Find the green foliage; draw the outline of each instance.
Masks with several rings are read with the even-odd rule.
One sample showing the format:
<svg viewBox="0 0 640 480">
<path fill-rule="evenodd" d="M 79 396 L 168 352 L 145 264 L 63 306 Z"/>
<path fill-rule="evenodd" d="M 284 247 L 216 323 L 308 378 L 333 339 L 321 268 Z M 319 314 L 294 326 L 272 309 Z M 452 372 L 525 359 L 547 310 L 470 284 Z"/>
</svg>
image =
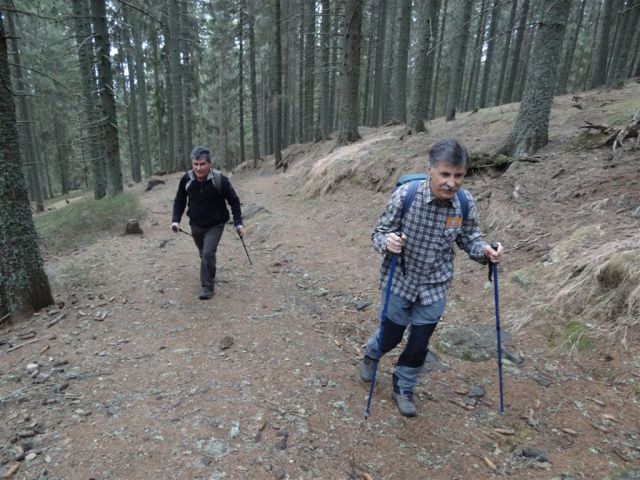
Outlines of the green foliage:
<svg viewBox="0 0 640 480">
<path fill-rule="evenodd" d="M 634 383 L 632 389 L 634 399 L 636 402 L 640 401 L 640 383 Z"/>
<path fill-rule="evenodd" d="M 48 212 L 35 218 L 36 229 L 47 253 L 52 254 L 63 254 L 94 241 L 106 232 L 123 233 L 127 222 L 131 218 L 141 218 L 144 213 L 139 204 L 136 196 L 130 193 L 124 193 L 115 196 L 98 200 L 80 200 L 72 203 L 62 209 Z"/>
<path fill-rule="evenodd" d="M 567 345 L 571 349 L 575 349 L 581 352 L 586 352 L 592 350 L 594 346 L 593 340 L 589 335 L 591 329 L 589 326 L 576 320 L 572 320 L 567 325 L 563 334 L 564 340 L 563 344 Z"/>
<path fill-rule="evenodd" d="M 533 431 L 525 426 L 520 424 L 513 425 L 514 435 L 509 437 L 505 439 L 505 444 L 511 452 L 519 446 L 524 444 L 532 439 L 534 435 Z"/>
</svg>

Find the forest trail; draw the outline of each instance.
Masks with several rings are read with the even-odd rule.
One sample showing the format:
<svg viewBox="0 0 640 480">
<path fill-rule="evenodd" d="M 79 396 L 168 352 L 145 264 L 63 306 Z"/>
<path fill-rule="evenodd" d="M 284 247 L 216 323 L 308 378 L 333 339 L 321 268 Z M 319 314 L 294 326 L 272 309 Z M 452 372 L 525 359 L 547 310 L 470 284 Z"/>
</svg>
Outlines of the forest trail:
<svg viewBox="0 0 640 480">
<path fill-rule="evenodd" d="M 384 358 L 369 420 L 363 420 L 368 388 L 355 374 L 363 343 L 377 324 L 379 258 L 370 245 L 370 232 L 389 194 L 337 183 L 332 194 L 306 199 L 301 189 L 314 165 L 314 152 L 296 158 L 285 175 L 266 166 L 231 176 L 242 201 L 248 230 L 244 240 L 254 265 L 250 267 L 240 241 L 228 226 L 218 249 L 218 282 L 213 300 L 199 301 L 198 252 L 188 236 L 170 231 L 170 213 L 179 175 L 165 176 L 166 184 L 139 195 L 148 215 L 142 222 L 144 236 L 111 236 L 65 257 L 48 259 L 47 266 L 59 307 L 0 330 L 1 477 L 14 470 L 15 478 L 62 479 L 463 479 L 500 477 L 518 479 L 638 478 L 640 415 L 635 390 L 640 369 L 637 353 L 614 348 L 584 356 L 555 355 L 548 352 L 549 332 L 537 330 L 510 331 L 514 320 L 526 314 L 534 293 L 511 279 L 516 269 L 538 262 L 542 253 L 564 236 L 558 225 L 595 223 L 611 216 L 611 211 L 584 213 L 585 200 L 571 196 L 562 215 L 540 201 L 556 187 L 539 184 L 563 167 L 569 169 L 574 159 L 526 165 L 518 173 L 526 202 L 513 206 L 514 177 L 470 178 L 468 188 L 478 197 L 493 190 L 492 203 L 479 202 L 485 225 L 510 247 L 525 243 L 546 219 L 551 236 L 543 247 L 514 249 L 504 264 L 503 324 L 515 361 L 504 360 L 506 415 L 499 416 L 496 358 L 474 363 L 435 351 L 442 361 L 425 374 L 417 389 L 418 418 L 404 419 L 391 401 L 391 370 L 397 355 Z M 485 268 L 459 255 L 446 313 L 431 345 L 464 326 L 494 328 L 494 308 Z M 621 162 L 607 180 L 598 182 L 599 194 L 610 196 L 634 164 Z M 554 180 L 564 194 L 582 186 L 571 175 Z M 594 172 L 601 172 L 601 158 L 584 160 Z M 636 220 L 622 216 L 617 226 L 632 226 Z M 567 149 L 551 153 L 566 158 Z M 479 387 L 485 394 L 468 395 Z"/>
</svg>

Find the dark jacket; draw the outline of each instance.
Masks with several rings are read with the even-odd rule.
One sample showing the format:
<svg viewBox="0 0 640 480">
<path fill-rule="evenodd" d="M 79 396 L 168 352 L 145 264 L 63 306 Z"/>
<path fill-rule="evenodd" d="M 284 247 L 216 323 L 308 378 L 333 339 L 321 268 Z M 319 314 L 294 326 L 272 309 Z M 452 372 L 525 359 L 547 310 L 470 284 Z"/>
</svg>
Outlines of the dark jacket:
<svg viewBox="0 0 640 480">
<path fill-rule="evenodd" d="M 203 228 L 226 223 L 230 218 L 226 203 L 231 206 L 235 226 L 242 225 L 242 219 L 240 201 L 228 178 L 221 174 L 216 178 L 221 178 L 221 190 L 219 194 L 214 182 L 214 175 L 211 170 L 206 180 L 200 183 L 197 179 L 192 169 L 181 178 L 174 202 L 172 222 L 179 222 L 186 207 L 190 223 Z"/>
</svg>

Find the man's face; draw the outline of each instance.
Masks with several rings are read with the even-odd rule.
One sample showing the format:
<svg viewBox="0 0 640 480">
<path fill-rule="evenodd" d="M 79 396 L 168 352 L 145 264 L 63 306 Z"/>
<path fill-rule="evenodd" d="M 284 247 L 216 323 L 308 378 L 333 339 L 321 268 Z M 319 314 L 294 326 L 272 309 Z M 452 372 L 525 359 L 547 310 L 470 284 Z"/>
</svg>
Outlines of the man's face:
<svg viewBox="0 0 640 480">
<path fill-rule="evenodd" d="M 209 173 L 211 164 L 210 162 L 203 158 L 197 158 L 192 160 L 192 167 L 197 179 L 201 181 L 206 179 Z"/>
<path fill-rule="evenodd" d="M 434 167 L 428 167 L 428 173 L 431 177 L 430 184 L 430 188 L 433 195 L 440 201 L 451 200 L 455 195 L 457 190 L 462 187 L 466 170 L 465 166 L 454 166 L 445 161 L 441 161 Z"/>
</svg>

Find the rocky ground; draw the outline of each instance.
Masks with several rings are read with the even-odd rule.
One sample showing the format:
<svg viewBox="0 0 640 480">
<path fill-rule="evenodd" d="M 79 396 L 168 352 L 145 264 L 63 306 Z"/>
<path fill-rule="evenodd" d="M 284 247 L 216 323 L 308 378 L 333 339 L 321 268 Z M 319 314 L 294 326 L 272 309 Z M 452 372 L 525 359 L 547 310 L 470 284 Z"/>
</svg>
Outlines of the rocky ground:
<svg viewBox="0 0 640 480">
<path fill-rule="evenodd" d="M 170 232 L 170 210 L 179 174 L 147 193 L 134 186 L 148 214 L 141 223 L 144 235 L 112 235 L 69 256 L 46 258 L 58 305 L 13 325 L 0 325 L 0 478 L 46 479 L 640 479 L 640 356 L 634 344 L 597 342 L 585 352 L 564 348 L 552 320 L 535 314 L 545 300 L 545 281 L 527 269 L 549 260 L 555 247 L 579 227 L 604 225 L 603 235 L 585 240 L 585 249 L 638 231 L 638 152 L 611 159 L 606 150 L 582 152 L 556 136 L 537 161 L 469 178 L 468 187 L 478 199 L 483 229 L 508 247 L 501 267 L 505 412 L 500 416 L 493 303 L 485 268 L 458 254 L 455 280 L 445 315 L 433 339 L 429 369 L 415 392 L 420 416 L 409 420 L 399 415 L 391 398 L 391 373 L 397 353 L 382 361 L 370 418 L 364 419 L 368 388 L 355 373 L 363 345 L 377 324 L 379 259 L 370 246 L 369 233 L 388 198 L 390 182 L 374 190 L 369 185 L 337 180 L 326 190 L 332 193 L 308 198 L 321 162 L 336 154 L 323 144 L 292 152 L 286 175 L 265 164 L 256 170 L 246 169 L 231 178 L 243 201 L 251 266 L 240 241 L 229 227 L 218 250 L 219 278 L 214 299 L 198 301 L 198 254 L 189 236 Z M 404 169 L 448 128 L 435 122 L 429 134 L 398 141 L 402 129 L 366 130 L 362 148 L 415 152 L 389 169 L 388 161 L 366 172 L 373 179 Z M 481 133 L 468 133 L 468 143 L 479 149 Z M 619 184 L 629 185 L 621 200 Z"/>
</svg>

